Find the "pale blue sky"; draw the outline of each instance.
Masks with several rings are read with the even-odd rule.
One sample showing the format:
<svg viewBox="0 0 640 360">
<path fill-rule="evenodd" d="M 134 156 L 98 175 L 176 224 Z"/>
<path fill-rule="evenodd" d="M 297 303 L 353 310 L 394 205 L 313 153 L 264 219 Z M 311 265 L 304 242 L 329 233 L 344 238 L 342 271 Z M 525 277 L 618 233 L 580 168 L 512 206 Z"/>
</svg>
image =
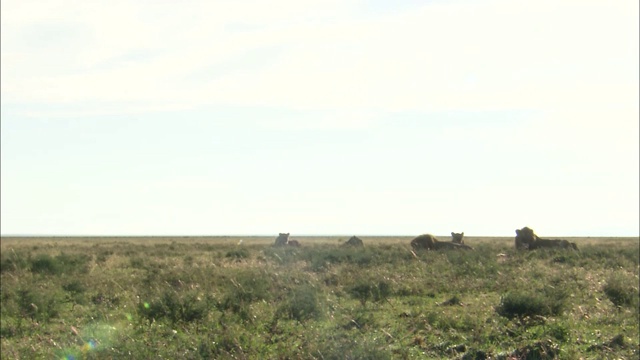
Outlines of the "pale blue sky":
<svg viewBox="0 0 640 360">
<path fill-rule="evenodd" d="M 399 7 L 382 1 L 191 1 L 178 3 L 167 1 L 2 1 L 1 218 L 1 234 L 82 235 L 274 235 L 281 231 L 294 234 L 389 235 L 445 234 L 462 231 L 471 236 L 513 236 L 515 229 L 530 225 L 542 236 L 639 236 L 638 1 L 603 1 L 410 1 Z"/>
</svg>

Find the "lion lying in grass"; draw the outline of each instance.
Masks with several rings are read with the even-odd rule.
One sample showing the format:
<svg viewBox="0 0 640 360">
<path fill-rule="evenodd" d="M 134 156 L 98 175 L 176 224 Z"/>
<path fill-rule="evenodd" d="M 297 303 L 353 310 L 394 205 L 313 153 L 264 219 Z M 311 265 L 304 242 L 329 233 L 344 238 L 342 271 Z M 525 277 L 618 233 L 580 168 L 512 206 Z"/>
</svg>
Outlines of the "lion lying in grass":
<svg viewBox="0 0 640 360">
<path fill-rule="evenodd" d="M 517 250 L 526 249 L 533 250 L 543 248 L 558 248 L 579 250 L 576 244 L 567 240 L 555 239 L 543 239 L 537 236 L 532 229 L 525 227 L 521 229 L 516 229 L 515 246 Z"/>
<path fill-rule="evenodd" d="M 428 234 L 424 234 L 415 238 L 411 241 L 411 245 L 414 250 L 419 250 L 423 249 L 428 250 L 437 250 L 456 249 L 473 250 L 470 246 L 463 244 L 451 242 L 445 242 L 437 240 L 435 236 Z"/>
<path fill-rule="evenodd" d="M 279 235 L 276 239 L 274 245 L 275 246 L 286 246 L 289 241 L 289 239 L 290 233 L 279 233 Z"/>
<path fill-rule="evenodd" d="M 463 241 L 464 233 L 465 232 L 459 233 L 451 232 L 452 240 L 450 240 L 454 243 L 460 244 L 464 244 L 464 239 Z"/>
</svg>

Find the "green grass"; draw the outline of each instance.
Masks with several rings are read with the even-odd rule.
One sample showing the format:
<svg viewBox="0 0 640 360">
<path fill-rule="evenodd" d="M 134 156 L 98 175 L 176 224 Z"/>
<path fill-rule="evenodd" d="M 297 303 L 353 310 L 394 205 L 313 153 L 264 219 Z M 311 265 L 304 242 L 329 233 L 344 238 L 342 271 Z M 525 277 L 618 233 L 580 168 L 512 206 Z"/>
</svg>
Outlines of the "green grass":
<svg viewBox="0 0 640 360">
<path fill-rule="evenodd" d="M 639 358 L 639 238 L 573 238 L 581 251 L 545 250 L 514 252 L 512 238 L 465 238 L 475 251 L 411 252 L 410 237 L 362 237 L 366 247 L 359 249 L 340 246 L 349 237 L 299 237 L 302 247 L 271 247 L 275 237 L 245 237 L 241 237 L 103 238 L 1 238 L 0 337 L 2 358 L 21 359 L 44 358 L 106 359 L 129 358 L 234 359 L 437 359 L 446 358 L 469 359 L 522 359 Z"/>
</svg>

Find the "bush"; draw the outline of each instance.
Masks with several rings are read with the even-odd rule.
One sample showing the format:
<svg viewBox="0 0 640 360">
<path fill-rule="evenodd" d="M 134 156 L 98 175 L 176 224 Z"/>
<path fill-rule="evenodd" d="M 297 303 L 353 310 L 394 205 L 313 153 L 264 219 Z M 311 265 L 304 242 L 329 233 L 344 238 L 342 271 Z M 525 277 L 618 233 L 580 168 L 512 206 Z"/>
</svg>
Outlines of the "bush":
<svg viewBox="0 0 640 360">
<path fill-rule="evenodd" d="M 15 271 L 21 269 L 27 268 L 29 265 L 29 263 L 25 256 L 18 256 L 13 250 L 12 253 L 2 254 L 3 255 L 0 259 L 0 273 L 11 271 Z"/>
<path fill-rule="evenodd" d="M 267 300 L 271 297 L 270 290 L 271 279 L 263 273 L 255 271 L 242 270 L 238 272 L 236 277 L 229 279 L 226 293 L 221 301 L 216 305 L 221 311 L 229 310 L 235 314 L 239 315 L 243 321 L 247 321 L 251 319 L 250 306 L 252 302 L 263 300 Z"/>
<path fill-rule="evenodd" d="M 569 341 L 570 336 L 570 332 L 569 330 L 565 325 L 561 324 L 550 324 L 548 327 L 547 325 L 545 330 L 547 334 L 562 343 Z"/>
<path fill-rule="evenodd" d="M 98 293 L 92 296 L 91 297 L 91 303 L 95 305 L 104 305 L 111 308 L 116 308 L 120 303 L 120 297 L 116 295 L 106 295 L 102 292 L 98 292 Z"/>
<path fill-rule="evenodd" d="M 112 251 L 106 250 L 108 251 L 102 251 L 98 254 L 96 258 L 96 262 L 99 264 L 104 264 L 108 259 L 112 254 L 113 256 L 113 251 Z"/>
<path fill-rule="evenodd" d="M 62 253 L 56 257 L 56 259 L 63 269 L 63 272 L 83 272 L 87 270 L 89 262 L 92 260 L 92 256 L 83 254 L 70 254 Z"/>
<path fill-rule="evenodd" d="M 161 298 L 148 302 L 141 302 L 138 306 L 138 311 L 142 317 L 150 321 L 156 321 L 165 318 L 174 323 L 183 322 L 188 323 L 204 319 L 208 314 L 210 308 L 208 298 L 204 300 L 200 299 L 197 294 L 192 292 L 181 296 L 176 291 L 166 291 Z"/>
<path fill-rule="evenodd" d="M 632 281 L 620 275 L 612 275 L 607 281 L 603 288 L 604 292 L 611 302 L 617 307 L 628 306 L 637 308 L 639 303 L 638 298 L 639 298 L 638 289 L 633 287 L 631 284 L 636 283 L 636 285 L 638 280 Z"/>
<path fill-rule="evenodd" d="M 263 252 L 266 258 L 270 258 L 274 260 L 281 265 L 294 263 L 299 260 L 299 250 L 301 249 L 294 247 L 286 246 L 284 247 L 268 247 L 263 250 Z"/>
<path fill-rule="evenodd" d="M 48 274 L 55 275 L 61 273 L 61 266 L 54 258 L 47 254 L 40 254 L 34 258 L 31 262 L 31 270 L 33 273 L 44 274 Z"/>
<path fill-rule="evenodd" d="M 88 262 L 91 260 L 91 256 L 79 254 L 70 255 L 63 253 L 54 258 L 47 254 L 41 254 L 35 257 L 31 262 L 31 270 L 33 273 L 54 275 L 59 275 L 63 273 L 67 273 L 82 272 L 86 271 Z"/>
<path fill-rule="evenodd" d="M 18 291 L 17 298 L 18 306 L 22 315 L 23 316 L 35 320 L 47 322 L 58 316 L 60 301 L 55 294 L 43 294 L 39 291 L 34 291 L 31 289 L 23 289 Z"/>
<path fill-rule="evenodd" d="M 317 290 L 311 286 L 307 285 L 303 285 L 293 290 L 286 302 L 279 307 L 277 311 L 277 315 L 301 322 L 311 319 L 318 319 L 323 315 L 318 301 Z"/>
<path fill-rule="evenodd" d="M 225 256 L 225 257 L 229 258 L 238 259 L 244 259 L 249 258 L 249 251 L 245 248 L 239 248 L 241 249 L 236 249 L 228 251 Z"/>
<path fill-rule="evenodd" d="M 366 310 L 361 308 L 359 311 L 357 311 L 354 315 L 349 317 L 347 322 L 341 327 L 348 330 L 355 328 L 362 330 L 367 330 L 372 328 L 376 328 L 377 322 L 372 312 Z"/>
<path fill-rule="evenodd" d="M 519 318 L 539 316 L 556 316 L 561 314 L 564 310 L 566 297 L 563 293 L 557 292 L 542 291 L 534 293 L 518 292 L 512 292 L 508 293 L 501 298 L 501 302 L 496 309 L 498 314 L 507 318 Z"/>
<path fill-rule="evenodd" d="M 131 258 L 130 259 L 130 265 L 132 268 L 139 269 L 146 269 L 146 265 L 144 260 L 141 258 L 136 256 Z"/>
<path fill-rule="evenodd" d="M 79 281 L 75 280 L 69 282 L 62 285 L 62 288 L 66 291 L 73 294 L 80 294 L 86 291 L 86 287 Z"/>
<path fill-rule="evenodd" d="M 388 282 L 384 281 L 379 281 L 377 284 L 366 282 L 359 283 L 349 289 L 348 290 L 352 297 L 359 300 L 364 307 L 367 301 L 371 300 L 375 302 L 379 302 L 387 299 L 392 293 L 391 286 Z"/>
<path fill-rule="evenodd" d="M 263 273 L 256 271 L 246 271 L 239 271 L 235 277 L 229 280 L 228 288 L 229 290 L 225 302 L 232 302 L 236 303 L 247 302 L 247 303 L 261 300 L 265 300 L 270 297 L 269 286 L 271 279 Z"/>
<path fill-rule="evenodd" d="M 448 306 L 458 305 L 462 305 L 462 302 L 460 298 L 456 295 L 454 295 L 454 296 L 447 300 L 442 303 L 441 304 L 441 305 Z"/>
<path fill-rule="evenodd" d="M 62 285 L 63 290 L 69 294 L 67 296 L 68 300 L 74 304 L 84 304 L 85 302 L 84 292 L 86 291 L 86 287 L 78 280 L 73 280 Z"/>
</svg>

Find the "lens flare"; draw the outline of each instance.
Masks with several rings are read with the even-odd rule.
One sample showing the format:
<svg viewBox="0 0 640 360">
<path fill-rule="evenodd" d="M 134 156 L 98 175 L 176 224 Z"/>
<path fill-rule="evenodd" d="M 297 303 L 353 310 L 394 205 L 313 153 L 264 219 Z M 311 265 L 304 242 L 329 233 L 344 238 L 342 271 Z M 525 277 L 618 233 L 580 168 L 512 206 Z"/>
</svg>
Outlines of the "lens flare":
<svg viewBox="0 0 640 360">
<path fill-rule="evenodd" d="M 71 332 L 78 337 L 78 346 L 61 350 L 60 360 L 70 360 L 83 359 L 87 357 L 90 352 L 98 352 L 112 344 L 118 332 L 117 328 L 113 325 L 101 323 L 94 324 L 88 325 L 81 329 L 79 329 L 72 327 Z"/>
<path fill-rule="evenodd" d="M 85 353 L 96 348 L 97 345 L 96 342 L 92 339 L 83 344 L 82 348 L 82 352 Z"/>
</svg>

